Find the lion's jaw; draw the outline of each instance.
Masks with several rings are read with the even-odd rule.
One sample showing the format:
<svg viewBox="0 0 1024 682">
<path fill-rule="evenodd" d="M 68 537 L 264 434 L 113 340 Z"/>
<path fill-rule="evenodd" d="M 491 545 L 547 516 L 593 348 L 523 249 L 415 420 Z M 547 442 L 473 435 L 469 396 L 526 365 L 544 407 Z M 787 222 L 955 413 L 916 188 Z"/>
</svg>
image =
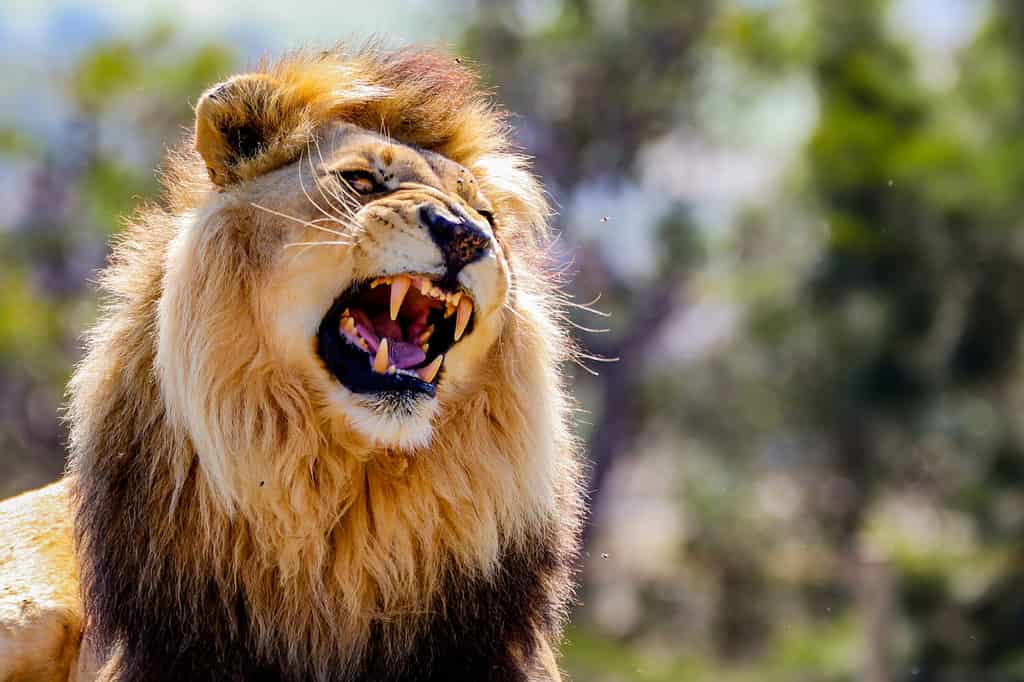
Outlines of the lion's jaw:
<svg viewBox="0 0 1024 682">
<path fill-rule="evenodd" d="M 503 247 L 481 215 L 492 210 L 469 171 L 436 154 L 414 149 L 350 125 L 337 125 L 322 135 L 314 152 L 292 164 L 215 195 L 205 207 L 183 218 L 178 236 L 169 248 L 159 314 L 158 366 L 165 398 L 204 461 L 204 451 L 216 452 L 215 461 L 242 456 L 262 444 L 243 441 L 241 434 L 263 433 L 266 447 L 278 449 L 286 431 L 292 439 L 298 430 L 310 444 L 334 437 L 347 444 L 354 433 L 370 446 L 412 451 L 427 447 L 448 405 L 473 393 L 505 321 L 510 274 Z M 440 243 L 424 215 L 428 211 L 469 225 L 486 239 L 470 257 L 458 262 Z M 353 168 L 364 169 L 380 191 L 360 196 L 345 179 Z M 319 435 L 272 422 L 281 420 L 328 425 Z M 233 372 L 248 392 L 227 395 Z M 212 472 L 216 481 L 228 472 Z"/>
</svg>

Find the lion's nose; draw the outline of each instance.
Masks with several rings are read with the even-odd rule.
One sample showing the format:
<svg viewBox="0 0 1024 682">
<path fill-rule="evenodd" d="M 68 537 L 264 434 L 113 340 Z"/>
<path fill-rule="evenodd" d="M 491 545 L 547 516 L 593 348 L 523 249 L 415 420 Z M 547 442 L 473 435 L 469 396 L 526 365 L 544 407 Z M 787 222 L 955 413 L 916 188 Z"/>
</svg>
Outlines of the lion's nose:
<svg viewBox="0 0 1024 682">
<path fill-rule="evenodd" d="M 484 256 L 492 246 L 492 238 L 490 233 L 467 218 L 453 219 L 429 203 L 419 209 L 420 222 L 429 230 L 430 235 L 441 251 L 445 259 L 449 278 L 455 278 L 462 268 Z"/>
</svg>

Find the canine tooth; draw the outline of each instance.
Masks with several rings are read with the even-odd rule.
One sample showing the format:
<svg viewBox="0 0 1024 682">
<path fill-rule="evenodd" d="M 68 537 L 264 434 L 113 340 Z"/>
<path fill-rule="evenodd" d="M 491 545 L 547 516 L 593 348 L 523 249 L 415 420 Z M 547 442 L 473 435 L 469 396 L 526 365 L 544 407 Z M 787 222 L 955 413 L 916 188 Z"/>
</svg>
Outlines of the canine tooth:
<svg viewBox="0 0 1024 682">
<path fill-rule="evenodd" d="M 420 346 L 421 350 L 425 353 L 427 353 L 429 349 L 429 343 L 422 343 Z"/>
<path fill-rule="evenodd" d="M 392 321 L 396 320 L 405 297 L 411 285 L 411 280 L 408 276 L 402 275 L 398 275 L 393 279 L 390 298 L 390 317 Z"/>
<path fill-rule="evenodd" d="M 438 355 L 428 366 L 415 370 L 420 379 L 428 383 L 432 382 L 436 376 L 443 362 L 443 355 Z"/>
<path fill-rule="evenodd" d="M 342 317 L 341 324 L 342 329 L 347 332 L 354 335 L 356 334 L 356 323 L 352 317 L 344 316 L 346 317 Z"/>
<path fill-rule="evenodd" d="M 437 287 L 432 287 L 430 293 L 431 296 L 435 298 L 440 300 L 444 300 L 445 296 L 441 289 Z"/>
<path fill-rule="evenodd" d="M 373 362 L 373 369 L 375 372 L 383 374 L 387 372 L 389 366 L 388 347 L 388 342 L 386 338 L 382 338 L 380 342 L 378 349 Z"/>
<path fill-rule="evenodd" d="M 454 337 L 455 341 L 459 340 L 463 334 L 469 322 L 473 308 L 472 304 L 467 298 L 459 301 Z"/>
</svg>

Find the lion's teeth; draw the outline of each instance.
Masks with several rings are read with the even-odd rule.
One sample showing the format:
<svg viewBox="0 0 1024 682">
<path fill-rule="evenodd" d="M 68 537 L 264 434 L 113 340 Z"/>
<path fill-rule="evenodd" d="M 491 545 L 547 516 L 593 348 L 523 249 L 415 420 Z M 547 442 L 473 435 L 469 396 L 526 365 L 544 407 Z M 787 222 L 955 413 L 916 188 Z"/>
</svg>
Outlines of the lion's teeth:
<svg viewBox="0 0 1024 682">
<path fill-rule="evenodd" d="M 452 305 L 457 306 L 462 298 L 462 292 L 457 292 L 450 295 L 448 300 Z"/>
<path fill-rule="evenodd" d="M 430 294 L 431 284 L 429 280 L 425 278 L 419 278 L 418 288 L 423 296 L 427 296 Z"/>
<path fill-rule="evenodd" d="M 455 341 L 459 340 L 465 331 L 471 316 L 473 308 L 472 303 L 467 299 L 463 299 L 459 301 L 458 307 L 454 337 Z"/>
<path fill-rule="evenodd" d="M 403 302 L 412 282 L 408 276 L 404 275 L 398 275 L 393 278 L 390 297 L 390 317 L 392 321 L 396 320 L 400 311 Z"/>
<path fill-rule="evenodd" d="M 456 309 L 452 304 L 446 304 L 444 315 L 444 319 L 450 318 L 454 313 Z"/>
<path fill-rule="evenodd" d="M 439 355 L 428 365 L 422 368 L 416 370 L 418 376 L 425 382 L 430 383 L 434 380 L 443 362 L 443 355 Z"/>
<path fill-rule="evenodd" d="M 388 346 L 388 342 L 386 338 L 382 338 L 380 342 L 378 349 L 373 362 L 373 370 L 378 373 L 383 374 L 387 372 L 389 367 Z"/>
</svg>

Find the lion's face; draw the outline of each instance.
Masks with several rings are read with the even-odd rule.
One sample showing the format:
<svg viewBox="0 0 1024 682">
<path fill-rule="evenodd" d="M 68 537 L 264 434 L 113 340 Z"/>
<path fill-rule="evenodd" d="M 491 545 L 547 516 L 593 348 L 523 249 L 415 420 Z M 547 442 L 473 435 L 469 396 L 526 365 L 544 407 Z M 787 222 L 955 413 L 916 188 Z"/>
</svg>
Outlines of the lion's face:
<svg viewBox="0 0 1024 682">
<path fill-rule="evenodd" d="M 545 431 L 551 411 L 529 395 L 539 385 L 556 392 L 557 329 L 550 321 L 551 282 L 544 280 L 536 238 L 544 226 L 546 208 L 537 183 L 508 145 L 498 116 L 473 94 L 461 95 L 451 64 L 414 58 L 403 62 L 300 61 L 269 72 L 237 76 L 205 93 L 196 107 L 196 145 L 209 177 L 200 176 L 195 165 L 182 164 L 186 194 L 168 231 L 155 324 L 158 382 L 170 420 L 191 444 L 206 475 L 226 504 L 263 505 L 268 479 L 295 486 L 285 467 L 298 470 L 305 462 L 380 461 L 396 453 L 449 452 L 466 438 L 491 442 L 507 436 L 506 423 L 528 418 Z M 367 84 L 359 74 L 372 74 L 378 85 Z"/>
<path fill-rule="evenodd" d="M 499 332 L 509 286 L 509 266 L 501 241 L 495 236 L 500 220 L 471 171 L 435 153 L 408 146 L 350 124 L 334 124 L 317 137 L 310 154 L 236 191 L 235 200 L 260 212 L 273 253 L 260 284 L 260 315 L 271 350 L 290 371 L 303 373 L 326 400 L 326 416 L 344 415 L 354 428 L 377 444 L 410 448 L 429 442 L 432 421 L 443 406 L 470 388 Z"/>
</svg>

